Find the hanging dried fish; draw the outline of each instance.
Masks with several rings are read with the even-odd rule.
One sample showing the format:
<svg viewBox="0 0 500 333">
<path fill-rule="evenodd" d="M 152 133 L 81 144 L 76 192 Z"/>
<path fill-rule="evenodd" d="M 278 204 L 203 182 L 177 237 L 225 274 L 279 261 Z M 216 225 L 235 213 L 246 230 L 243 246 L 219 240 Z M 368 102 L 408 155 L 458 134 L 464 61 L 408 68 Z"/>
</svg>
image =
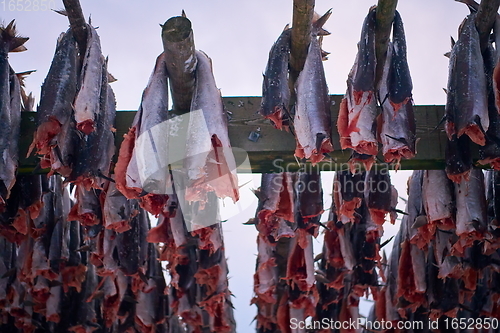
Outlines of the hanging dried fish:
<svg viewBox="0 0 500 333">
<path fill-rule="evenodd" d="M 77 129 L 86 135 L 88 135 L 95 130 L 95 124 L 96 118 L 99 113 L 99 97 L 101 93 L 102 79 L 101 80 L 104 60 L 101 49 L 100 39 L 94 27 L 89 24 L 86 25 L 87 37 L 86 48 L 80 75 L 79 89 L 74 101 L 75 118 L 77 125 Z"/>
<path fill-rule="evenodd" d="M 376 66 L 375 45 L 375 9 L 371 9 L 364 21 L 357 53 L 356 60 L 349 74 L 347 82 L 347 91 L 344 98 L 341 103 L 337 124 L 342 149 L 351 148 L 362 154 L 372 155 L 376 155 L 378 150 L 378 146 L 376 138 L 376 119 L 377 113 L 375 93 L 375 70 Z"/>
<path fill-rule="evenodd" d="M 18 161 L 18 153 L 17 149 L 18 145 L 19 137 L 21 115 L 20 98 L 20 84 L 18 79 L 9 65 L 8 58 L 8 52 L 22 51 L 26 49 L 23 45 L 29 38 L 18 37 L 13 20 L 5 27 L 0 27 L 0 128 L 0 152 L 3 157 L 0 160 L 0 209 L 3 209 L 5 202 L 8 198 L 15 181 L 15 177 Z"/>
<path fill-rule="evenodd" d="M 291 31 L 287 26 L 270 50 L 269 57 L 263 81 L 261 106 L 259 111 L 262 116 L 271 120 L 276 129 L 288 128 L 289 124 L 289 114 L 290 90 L 288 80 L 288 70 L 290 55 Z"/>
<path fill-rule="evenodd" d="M 115 151 L 114 142 L 114 127 L 116 112 L 116 106 L 115 97 L 112 88 L 108 83 L 107 60 L 103 63 L 101 82 L 101 88 L 99 98 L 99 108 L 94 118 L 94 130 L 83 140 L 79 140 L 79 144 L 76 148 L 74 166 L 72 169 L 72 173 L 69 179 L 75 183 L 85 187 L 88 191 L 91 188 L 102 189 L 110 175 L 110 165 Z"/>
<path fill-rule="evenodd" d="M 493 75 L 500 73 L 498 70 L 497 51 L 495 50 L 490 42 L 483 53 L 483 57 L 487 84 L 488 100 L 488 114 L 490 123 L 485 135 L 485 145 L 479 148 L 479 154 L 480 160 L 477 162 L 484 165 L 490 164 L 494 169 L 500 169 L 500 140 L 498 139 L 500 136 L 500 114 L 496 105 L 499 91 L 498 90 L 497 84 L 493 79 Z M 494 34 L 498 34 L 498 29 L 500 29 L 500 18 L 497 18 L 496 28 Z"/>
<path fill-rule="evenodd" d="M 157 145 L 153 141 L 149 141 L 149 137 L 156 133 L 164 130 L 157 125 L 168 126 L 168 120 L 170 116 L 168 112 L 168 94 L 167 73 L 164 53 L 157 58 L 154 70 L 143 93 L 141 105 L 128 132 L 125 136 L 120 148 L 118 159 L 115 168 L 116 186 L 128 199 L 137 198 L 143 194 L 141 200 L 146 209 L 155 214 L 159 214 L 166 200 L 164 196 L 152 194 L 158 191 L 165 193 L 171 176 L 166 170 L 169 161 L 158 160 L 160 164 L 154 163 L 159 159 L 167 157 L 162 151 L 154 151 L 152 147 Z M 169 145 L 161 142 L 158 147 Z M 166 138 L 163 131 L 161 138 Z M 150 190 L 150 194 L 142 193 Z M 155 159 L 150 158 L 155 155 Z"/>
<path fill-rule="evenodd" d="M 189 115 L 189 122 L 187 132 L 186 151 L 187 155 L 184 161 L 184 167 L 187 173 L 187 184 L 185 198 L 189 201 L 207 201 L 206 192 L 215 192 L 218 198 L 230 197 L 235 202 L 239 200 L 238 182 L 236 174 L 236 164 L 229 140 L 227 125 L 227 117 L 224 111 L 220 92 L 217 88 L 213 74 L 211 59 L 203 52 L 197 51 L 196 56 L 198 60 L 196 72 L 196 84 Z"/>
<path fill-rule="evenodd" d="M 77 44 L 70 29 L 59 37 L 54 57 L 48 73 L 42 86 L 40 101 L 36 115 L 38 127 L 34 135 L 33 141 L 30 147 L 30 151 L 36 148 L 36 153 L 41 155 L 41 168 L 49 167 L 65 176 L 70 175 L 74 154 L 73 149 L 74 133 L 68 127 L 72 121 L 72 103 L 75 97 L 77 86 Z"/>
<path fill-rule="evenodd" d="M 454 204 L 452 194 L 453 193 L 451 184 L 443 170 L 429 170 L 424 172 L 422 190 L 422 195 L 428 223 L 433 224 L 438 228 L 442 230 L 448 230 L 455 227 L 454 218 Z"/>
<path fill-rule="evenodd" d="M 386 61 L 379 91 L 379 95 L 381 99 L 382 113 L 382 123 L 380 137 L 383 147 L 384 160 L 388 163 L 395 161 L 399 164 L 401 158 L 410 158 L 414 157 L 416 150 L 415 146 L 416 140 L 415 134 L 416 130 L 415 119 L 413 112 L 411 93 L 412 84 L 406 59 L 406 48 L 403 29 L 401 19 L 397 11 L 394 22 L 393 43 L 389 43 Z"/>
<path fill-rule="evenodd" d="M 355 210 L 360 207 L 364 196 L 364 181 L 366 176 L 365 172 L 358 172 L 352 173 L 349 171 L 337 171 L 335 177 L 333 191 L 333 198 L 337 212 L 338 219 L 344 223 L 351 221 L 354 221 Z"/>
<path fill-rule="evenodd" d="M 470 141 L 469 137 L 465 136 L 458 138 L 454 135 L 452 139 L 447 142 L 445 153 L 446 169 L 445 167 L 446 173 L 449 179 L 456 183 L 460 183 L 462 179 L 468 179 L 471 171 L 472 165 L 472 158 L 470 150 Z"/>
<path fill-rule="evenodd" d="M 295 89 L 297 98 L 295 114 L 293 123 L 296 136 L 296 144 L 295 157 L 309 159 L 314 164 L 323 160 L 325 154 L 330 153 L 333 149 L 331 138 L 331 126 L 330 101 L 322 61 L 322 55 L 319 41 L 314 35 L 310 43 L 306 60 L 303 69 L 300 73 L 295 85 Z"/>
<path fill-rule="evenodd" d="M 485 145 L 485 137 L 484 133 L 488 130 L 489 124 L 487 94 L 486 79 L 484 69 L 484 65 L 479 42 L 479 35 L 476 29 L 475 22 L 476 14 L 470 14 L 467 18 L 461 29 L 458 40 L 451 50 L 447 93 L 446 114 L 446 132 L 450 141 L 455 134 L 459 139 L 464 133 L 474 142 L 482 146 Z"/>
</svg>

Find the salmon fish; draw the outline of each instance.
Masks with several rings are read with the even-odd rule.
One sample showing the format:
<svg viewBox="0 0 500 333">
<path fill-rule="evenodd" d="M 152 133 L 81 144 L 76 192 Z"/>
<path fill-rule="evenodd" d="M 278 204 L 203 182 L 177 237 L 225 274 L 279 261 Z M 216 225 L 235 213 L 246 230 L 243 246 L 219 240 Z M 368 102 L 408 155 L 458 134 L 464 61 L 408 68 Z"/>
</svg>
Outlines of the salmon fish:
<svg viewBox="0 0 500 333">
<path fill-rule="evenodd" d="M 495 101 L 496 108 L 498 113 L 500 113 L 500 50 L 499 46 L 500 44 L 500 16 L 497 15 L 495 22 L 493 31 L 494 33 L 496 49 L 496 56 L 494 69 L 492 77 L 493 81 L 493 87 L 494 91 Z"/>
<path fill-rule="evenodd" d="M 446 169 L 445 167 L 446 173 L 449 179 L 456 183 L 460 183 L 462 179 L 468 179 L 472 166 L 472 159 L 470 149 L 470 141 L 469 137 L 465 136 L 458 138 L 454 135 L 451 140 L 447 142 L 445 153 Z"/>
<path fill-rule="evenodd" d="M 0 137 L 0 152 L 2 156 L 0 159 L 0 207 L 3 207 L 10 194 L 10 191 L 14 184 L 15 180 L 15 174 L 17 167 L 17 142 L 19 141 L 20 119 L 20 91 L 18 79 L 12 80 L 15 75 L 9 65 L 8 58 L 8 53 L 25 49 L 23 44 L 29 39 L 17 36 L 14 21 L 5 27 L 0 27 L 0 131 L 2 134 Z M 19 104 L 19 110 L 15 105 Z M 19 100 L 19 103 L 15 101 Z"/>
<path fill-rule="evenodd" d="M 488 105 L 489 127 L 486 133 L 486 141 L 484 146 L 480 147 L 479 152 L 480 160 L 477 162 L 484 165 L 488 164 L 495 169 L 500 170 L 500 114 L 497 107 L 497 94 L 499 94 L 497 83 L 495 81 L 496 79 L 500 79 L 500 76 L 494 80 L 495 70 L 499 76 L 499 73 L 497 59 L 497 52 L 493 47 L 491 41 L 483 54 L 488 93 Z M 500 29 L 500 18 L 497 17 L 497 21 L 498 26 L 495 30 Z M 496 30 L 495 34 L 500 33 Z"/>
<path fill-rule="evenodd" d="M 309 159 L 314 164 L 323 160 L 325 154 L 333 151 L 333 147 L 331 139 L 331 117 L 330 108 L 331 102 L 328 93 L 322 60 L 321 48 L 317 38 L 314 35 L 310 43 L 307 57 L 303 69 L 300 73 L 295 86 L 296 96 L 297 94 L 296 111 L 293 123 L 296 136 L 296 144 L 295 157 Z"/>
<path fill-rule="evenodd" d="M 378 146 L 376 138 L 376 121 L 377 113 L 375 93 L 375 70 L 376 66 L 375 45 L 375 9 L 371 9 L 364 21 L 360 41 L 358 45 L 358 51 L 355 62 L 349 74 L 347 82 L 347 91 L 341 103 L 337 122 L 337 126 L 340 137 L 340 141 L 342 149 L 351 148 L 362 154 L 372 155 L 376 155 L 378 150 Z"/>
<path fill-rule="evenodd" d="M 394 210 L 394 197 L 398 197 L 395 189 L 391 184 L 389 172 L 386 168 L 381 170 L 373 170 L 366 172 L 364 191 L 364 195 L 369 212 L 374 222 L 378 225 L 382 225 L 385 221 L 386 214 Z"/>
<path fill-rule="evenodd" d="M 151 192 L 157 189 L 164 192 L 156 194 L 150 193 L 140 198 L 144 205 L 151 207 L 148 211 L 160 214 L 165 199 L 160 194 L 164 194 L 170 180 L 170 175 L 165 168 L 168 164 L 162 151 L 154 151 L 155 141 L 148 141 L 155 133 L 158 137 L 159 124 L 169 124 L 168 120 L 170 116 L 168 112 L 168 79 L 164 53 L 157 56 L 155 67 L 147 86 L 143 93 L 140 107 L 134 118 L 133 122 L 121 145 L 117 162 L 115 167 L 116 187 L 129 199 L 137 198 L 144 192 Z"/>
<path fill-rule="evenodd" d="M 75 153 L 76 157 L 74 166 L 69 180 L 82 185 L 88 190 L 91 188 L 101 189 L 110 175 L 110 165 L 115 151 L 114 142 L 114 125 L 116 113 L 115 103 L 115 97 L 112 89 L 108 82 L 107 61 L 103 64 L 101 82 L 102 82 L 99 100 L 99 112 L 95 115 L 94 126 L 94 130 L 84 139 L 80 141 Z"/>
<path fill-rule="evenodd" d="M 382 123 L 380 137 L 383 148 L 384 159 L 388 164 L 394 161 L 398 164 L 402 158 L 411 158 L 415 156 L 416 150 L 415 146 L 416 140 L 415 132 L 416 128 L 411 96 L 411 80 L 409 73 L 405 73 L 404 67 L 409 68 L 401 64 L 401 57 L 406 61 L 406 49 L 405 45 L 399 45 L 404 43 L 404 34 L 401 41 L 394 36 L 394 42 L 389 44 L 386 61 L 379 91 L 379 95 L 382 100 L 381 104 L 382 108 Z M 394 35 L 396 35 L 396 19 L 395 17 Z M 405 87 L 407 92 L 403 94 Z M 404 99 L 401 95 L 407 95 Z"/>
<path fill-rule="evenodd" d="M 287 26 L 270 50 L 269 57 L 263 81 L 261 106 L 259 111 L 262 116 L 270 120 L 277 129 L 287 128 L 288 124 L 288 120 L 290 96 L 290 90 L 288 82 L 288 67 L 290 56 L 291 30 Z"/>
<path fill-rule="evenodd" d="M 485 195 L 485 188 L 483 172 L 479 169 L 472 169 L 469 180 L 462 179 L 460 183 L 455 184 L 455 191 L 457 211 L 456 216 L 456 234 L 460 237 L 459 244 L 455 244 L 454 246 L 460 245 L 463 248 L 471 247 L 474 240 L 483 239 L 483 235 L 487 228 L 487 217 L 486 213 L 487 205 Z"/>
<path fill-rule="evenodd" d="M 38 126 L 34 136 L 33 141 L 30 147 L 30 151 L 36 148 L 36 153 L 42 156 L 42 167 L 47 167 L 51 166 L 53 170 L 59 171 L 64 167 L 71 168 L 70 154 L 65 154 L 64 148 L 65 144 L 64 139 L 69 139 L 69 136 L 59 135 L 63 131 L 63 127 L 68 126 L 72 119 L 72 104 L 75 97 L 77 85 L 77 47 L 76 42 L 70 29 L 65 33 L 61 34 L 58 41 L 53 59 L 48 73 L 45 79 L 41 89 L 40 103 L 37 109 L 36 117 Z M 58 146 L 58 152 L 53 151 Z M 68 171 L 63 174 L 69 175 Z"/>
<path fill-rule="evenodd" d="M 366 176 L 364 172 L 358 172 L 352 173 L 349 171 L 337 171 L 335 177 L 333 191 L 333 196 L 339 220 L 345 223 L 352 221 L 354 221 L 355 210 L 360 207 L 364 196 L 364 181 Z"/>
<path fill-rule="evenodd" d="M 445 171 L 441 170 L 429 170 L 424 172 L 422 189 L 422 193 L 426 215 L 429 223 L 434 223 L 439 229 L 448 230 L 455 227 L 454 218 L 454 203 L 452 195 L 452 189 L 451 184 L 446 175 Z"/>
<path fill-rule="evenodd" d="M 450 55 L 450 59 L 446 108 L 446 132 L 450 141 L 454 134 L 459 138 L 465 133 L 472 141 L 481 146 L 485 146 L 485 137 L 484 133 L 488 130 L 489 124 L 487 94 L 487 84 L 484 69 L 484 64 L 481 52 L 479 40 L 479 35 L 476 29 L 475 22 L 476 14 L 470 14 L 467 18 L 461 29 L 458 40 L 453 47 Z"/>
<path fill-rule="evenodd" d="M 83 61 L 80 77 L 79 89 L 74 102 L 75 119 L 77 124 L 77 129 L 87 135 L 95 130 L 95 119 L 99 111 L 99 98 L 101 91 L 102 80 L 101 79 L 104 60 L 101 49 L 100 40 L 95 28 L 87 23 L 87 38 L 86 49 Z"/>
<path fill-rule="evenodd" d="M 197 50 L 196 55 L 198 60 L 196 72 L 196 84 L 189 115 L 189 122 L 187 131 L 186 152 L 187 156 L 184 160 L 184 167 L 187 173 L 187 185 L 185 197 L 189 201 L 207 201 L 207 192 L 214 192 L 219 198 L 230 197 L 235 203 L 239 198 L 238 182 L 236 172 L 236 164 L 229 140 L 227 125 L 227 116 L 224 110 L 220 93 L 216 86 L 215 80 L 213 75 L 211 59 L 203 52 Z"/>
</svg>

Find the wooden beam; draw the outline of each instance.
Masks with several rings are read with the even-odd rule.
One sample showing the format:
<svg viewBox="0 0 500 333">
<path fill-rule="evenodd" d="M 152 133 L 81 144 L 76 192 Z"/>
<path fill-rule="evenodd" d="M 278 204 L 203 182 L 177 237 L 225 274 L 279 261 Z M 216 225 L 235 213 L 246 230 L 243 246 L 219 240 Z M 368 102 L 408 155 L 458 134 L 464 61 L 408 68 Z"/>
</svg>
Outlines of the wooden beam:
<svg viewBox="0 0 500 333">
<path fill-rule="evenodd" d="M 173 109 L 180 113 L 189 112 L 195 81 L 194 71 L 197 63 L 195 52 L 194 38 L 190 20 L 183 16 L 173 17 L 166 21 L 162 28 L 162 40 L 167 62 L 167 69 L 169 74 L 170 88 L 172 95 L 173 105 Z"/>
<path fill-rule="evenodd" d="M 496 18 L 498 14 L 498 10 L 500 6 L 500 0 L 482 0 L 479 6 L 478 12 L 476 18 L 476 27 L 479 33 L 481 46 L 482 51 L 486 50 L 488 46 L 489 37 L 494 24 Z"/>
<path fill-rule="evenodd" d="M 299 167 L 294 157 L 295 140 L 292 134 L 288 132 L 276 130 L 268 121 L 263 119 L 257 112 L 260 105 L 261 97 L 223 97 L 225 108 L 230 112 L 231 118 L 229 122 L 229 135 L 232 147 L 237 147 L 247 151 L 251 165 L 251 169 L 239 169 L 239 172 L 252 172 L 261 173 L 265 172 L 296 171 Z M 428 105 L 430 106 L 415 106 L 414 109 L 416 117 L 418 142 L 417 147 L 417 156 L 410 160 L 401 160 L 401 169 L 411 170 L 418 169 L 444 169 L 445 159 L 446 135 L 442 129 L 433 131 L 444 114 L 444 106 Z M 350 156 L 350 152 L 340 150 L 339 138 L 335 124 L 342 95 L 331 95 L 333 104 L 331 108 L 333 133 L 332 137 L 335 150 L 331 155 L 331 160 L 319 164 L 320 171 L 334 170 L 346 168 L 346 163 Z M 20 173 L 28 173 L 33 171 L 37 163 L 36 157 L 25 158 L 28 147 L 32 141 L 35 124 L 35 115 L 32 111 L 22 115 L 22 125 L 20 148 Z M 127 132 L 135 115 L 135 111 L 118 111 L 116 119 L 116 133 L 115 142 L 117 151 L 123 139 L 123 135 Z M 253 132 L 259 137 L 256 142 L 249 140 L 249 135 Z M 479 159 L 477 149 L 473 155 L 475 160 Z M 246 156 L 237 155 L 235 159 L 239 161 Z"/>
<path fill-rule="evenodd" d="M 376 70 L 375 87 L 377 87 L 380 80 L 382 76 L 383 70 L 387 53 L 387 49 L 394 17 L 397 5 L 398 0 L 379 0 L 376 11 L 376 58 L 377 62 L 376 66 Z"/>
<path fill-rule="evenodd" d="M 79 49 L 80 53 L 82 56 L 85 54 L 87 39 L 87 28 L 85 20 L 81 6 L 78 0 L 62 0 L 70 23 L 70 27 L 77 42 Z"/>
<path fill-rule="evenodd" d="M 311 37 L 312 21 L 314 13 L 315 0 L 293 0 L 293 16 L 291 37 L 290 72 L 291 86 L 293 87 L 296 80 L 300 72 L 303 68 L 308 52 L 308 48 L 310 43 Z"/>
</svg>

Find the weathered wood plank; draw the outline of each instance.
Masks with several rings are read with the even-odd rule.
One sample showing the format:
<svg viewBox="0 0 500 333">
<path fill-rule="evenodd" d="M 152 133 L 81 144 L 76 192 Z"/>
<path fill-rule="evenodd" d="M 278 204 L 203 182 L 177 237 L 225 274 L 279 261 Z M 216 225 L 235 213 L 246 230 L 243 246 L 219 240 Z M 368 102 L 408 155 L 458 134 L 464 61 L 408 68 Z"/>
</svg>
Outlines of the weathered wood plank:
<svg viewBox="0 0 500 333">
<path fill-rule="evenodd" d="M 305 63 L 311 38 L 312 21 L 314 12 L 315 0 L 293 0 L 293 14 L 291 40 L 290 63 L 290 75 L 292 87 L 296 80 Z"/>
<path fill-rule="evenodd" d="M 71 29 L 77 42 L 81 55 L 85 54 L 87 39 L 87 28 L 85 20 L 81 6 L 78 0 L 63 0 L 63 2 L 70 24 Z"/>
<path fill-rule="evenodd" d="M 173 107 L 177 112 L 188 112 L 190 107 L 195 81 L 194 71 L 197 64 L 192 26 L 190 20 L 183 16 L 173 17 L 166 21 L 162 28 L 162 38 L 165 55 L 167 60 L 166 62 L 172 95 Z"/>
<path fill-rule="evenodd" d="M 260 97 L 223 97 L 224 103 L 231 117 L 229 124 L 229 134 L 232 146 L 245 150 L 248 154 L 252 170 L 239 168 L 239 172 L 263 172 L 296 171 L 299 167 L 293 155 L 295 147 L 295 140 L 292 133 L 276 130 L 267 120 L 263 120 L 257 112 L 260 104 Z M 415 111 L 417 126 L 417 136 L 419 140 L 417 144 L 417 155 L 414 159 L 401 161 L 401 169 L 444 169 L 444 161 L 446 142 L 446 136 L 442 129 L 434 130 L 444 113 L 444 106 L 428 105 L 430 106 L 415 106 Z M 332 160 L 319 164 L 320 170 L 334 170 L 346 167 L 346 163 L 350 156 L 350 152 L 340 150 L 339 138 L 335 124 L 342 95 L 332 95 L 332 137 L 335 150 L 330 156 Z M 20 172 L 25 173 L 33 171 L 37 163 L 36 157 L 24 158 L 32 139 L 35 128 L 34 113 L 23 113 L 22 124 L 22 133 L 20 145 Z M 133 119 L 136 111 L 119 111 L 116 120 L 116 134 L 115 143 L 118 151 L 119 146 Z M 253 130 L 261 135 L 255 143 L 247 138 Z M 474 154 L 474 159 L 478 158 L 477 150 Z M 242 156 L 236 156 L 237 160 L 241 160 Z"/>
<path fill-rule="evenodd" d="M 396 0 L 379 0 L 377 5 L 376 14 L 376 57 L 377 61 L 376 68 L 376 74 L 375 85 L 377 88 L 379 80 L 381 79 L 387 53 L 387 49 L 393 21 L 398 1 Z"/>
</svg>

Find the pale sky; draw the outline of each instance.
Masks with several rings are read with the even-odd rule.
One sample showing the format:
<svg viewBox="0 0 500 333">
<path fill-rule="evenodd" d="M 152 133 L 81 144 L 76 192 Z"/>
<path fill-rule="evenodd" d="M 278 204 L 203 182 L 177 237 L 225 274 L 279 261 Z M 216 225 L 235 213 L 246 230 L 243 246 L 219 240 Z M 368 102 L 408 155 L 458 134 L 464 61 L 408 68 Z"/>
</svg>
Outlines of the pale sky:
<svg viewBox="0 0 500 333">
<path fill-rule="evenodd" d="M 183 8 L 193 26 L 196 47 L 204 51 L 212 58 L 215 78 L 223 96 L 261 96 L 262 74 L 266 66 L 269 49 L 284 28 L 292 19 L 292 0 L 254 0 L 250 1 L 204 0 L 171 1 L 167 0 L 126 1 L 110 0 L 80 0 L 85 16 L 91 15 L 93 25 L 98 28 L 104 55 L 109 57 L 109 71 L 119 80 L 112 85 L 116 95 L 118 110 L 136 110 L 158 54 L 162 52 L 161 31 L 160 25 L 173 16 L 180 15 Z M 449 60 L 442 55 L 450 49 L 450 35 L 456 38 L 458 26 L 468 12 L 466 6 L 451 0 L 400 0 L 398 6 L 406 31 L 409 64 L 413 80 L 415 105 L 444 104 Z M 245 333 L 254 332 L 254 324 L 250 324 L 256 313 L 256 306 L 248 306 L 253 295 L 252 286 L 256 255 L 256 233 L 254 227 L 240 225 L 254 215 L 256 203 L 250 190 L 259 186 L 260 181 L 257 175 L 254 182 L 242 188 L 242 200 L 246 208 L 224 224 L 226 253 L 229 258 L 230 288 L 236 297 L 234 301 L 238 332 Z M 332 15 L 324 28 L 332 33 L 324 39 L 323 48 L 330 53 L 329 60 L 324 63 L 329 92 L 334 95 L 345 93 L 347 75 L 354 61 L 363 20 L 374 0 L 316 0 L 316 10 L 321 14 L 332 8 Z M 9 11 L 7 0 L 0 2 L 0 18 L 5 24 L 16 18 L 18 33 L 31 39 L 25 44 L 29 51 L 9 55 L 11 66 L 18 72 L 37 69 L 26 81 L 28 91 L 32 91 L 38 100 L 41 85 L 46 75 L 53 56 L 57 37 L 68 28 L 68 19 L 51 11 Z M 405 195 L 406 179 L 410 172 L 399 172 L 393 179 L 400 193 Z M 326 173 L 324 181 L 325 208 L 329 208 L 332 173 Z M 62 1 L 51 0 L 50 8 L 63 9 Z M 240 178 L 241 185 L 251 178 L 250 174 Z M 315 242 L 316 251 L 321 251 L 321 239 Z M 385 236 L 394 233 L 397 228 L 389 227 Z M 25 1 L 19 0 L 25 10 Z"/>
</svg>

